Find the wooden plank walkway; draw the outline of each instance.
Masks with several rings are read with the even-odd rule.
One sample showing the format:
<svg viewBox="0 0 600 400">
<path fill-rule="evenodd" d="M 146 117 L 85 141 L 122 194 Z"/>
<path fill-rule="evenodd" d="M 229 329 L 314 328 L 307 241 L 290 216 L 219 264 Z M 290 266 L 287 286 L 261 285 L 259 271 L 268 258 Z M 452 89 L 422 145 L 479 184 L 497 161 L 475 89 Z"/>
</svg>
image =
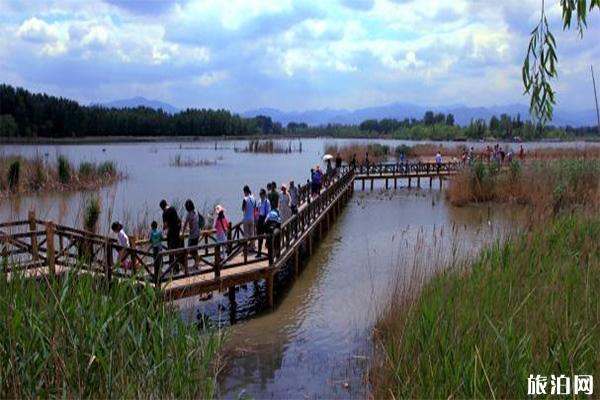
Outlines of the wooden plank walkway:
<svg viewBox="0 0 600 400">
<path fill-rule="evenodd" d="M 140 240 L 130 237 L 131 248 L 122 248 L 114 239 L 46 221 L 37 220 L 31 211 L 28 220 L 0 223 L 0 261 L 4 271 L 11 274 L 18 271 L 25 271 L 26 276 L 57 275 L 75 267 L 82 271 L 100 275 L 109 281 L 113 279 L 135 279 L 141 284 L 150 285 L 161 291 L 165 299 L 172 300 L 215 291 L 229 290 L 229 294 L 235 301 L 235 286 L 265 279 L 267 287 L 267 304 L 273 305 L 273 290 L 275 275 L 285 269 L 290 269 L 294 275 L 298 274 L 303 261 L 312 255 L 315 238 L 319 241 L 333 224 L 352 195 L 355 181 L 369 181 L 380 179 L 389 180 L 421 178 L 440 178 L 455 173 L 458 168 L 456 164 L 379 164 L 354 168 L 344 167 L 338 172 L 338 176 L 317 196 L 311 196 L 309 185 L 299 187 L 299 208 L 297 214 L 293 216 L 271 235 L 245 237 L 241 223 L 230 226 L 227 242 L 218 243 L 213 231 L 203 231 L 199 246 L 161 251 L 156 260 L 151 252 L 147 240 Z M 259 238 L 267 242 L 267 253 L 257 257 L 252 246 Z M 133 268 L 127 270 L 122 269 L 121 262 L 114 262 L 119 251 L 123 251 Z M 192 269 L 194 250 L 199 254 L 199 269 Z"/>
</svg>

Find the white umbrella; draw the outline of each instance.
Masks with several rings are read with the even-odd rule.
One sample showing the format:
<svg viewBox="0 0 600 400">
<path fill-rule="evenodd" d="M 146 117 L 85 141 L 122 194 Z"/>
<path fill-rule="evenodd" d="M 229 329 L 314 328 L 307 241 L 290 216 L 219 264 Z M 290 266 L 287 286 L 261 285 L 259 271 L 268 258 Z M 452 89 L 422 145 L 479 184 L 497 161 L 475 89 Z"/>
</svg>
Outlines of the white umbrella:
<svg viewBox="0 0 600 400">
<path fill-rule="evenodd" d="M 323 157 L 323 161 L 325 161 L 330 160 L 334 158 L 335 157 L 329 154 L 325 154 Z"/>
</svg>

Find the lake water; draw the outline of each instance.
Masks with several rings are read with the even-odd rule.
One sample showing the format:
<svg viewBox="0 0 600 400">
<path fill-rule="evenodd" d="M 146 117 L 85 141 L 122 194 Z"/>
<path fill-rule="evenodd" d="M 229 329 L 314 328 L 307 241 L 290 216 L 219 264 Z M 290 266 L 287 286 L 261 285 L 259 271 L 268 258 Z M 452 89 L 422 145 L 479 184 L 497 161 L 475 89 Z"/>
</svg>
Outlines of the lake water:
<svg viewBox="0 0 600 400">
<path fill-rule="evenodd" d="M 226 296 L 216 295 L 209 301 L 191 298 L 179 302 L 184 316 L 193 320 L 206 317 L 215 324 L 236 322 L 229 328 L 230 338 L 225 350 L 228 360 L 219 382 L 219 395 L 228 398 L 245 395 L 257 398 L 340 398 L 365 397 L 368 389 L 364 374 L 371 355 L 373 326 L 380 311 L 389 300 L 389 283 L 417 268 L 419 274 L 429 274 L 428 267 L 445 264 L 453 254 L 464 257 L 518 225 L 520 210 L 506 207 L 479 207 L 457 208 L 447 204 L 435 180 L 433 189 L 408 189 L 403 181 L 398 190 L 382 191 L 380 186 L 373 192 L 356 192 L 331 230 L 323 239 L 295 282 L 279 284 L 274 311 L 265 310 L 263 285 L 239 287 L 236 309 L 231 310 Z M 281 154 L 259 154 L 237 153 L 233 149 L 246 147 L 245 141 L 44 146 L 2 146 L 3 153 L 66 155 L 75 162 L 113 160 L 127 173 L 128 179 L 100 191 L 103 207 L 102 223 L 104 232 L 110 219 L 120 219 L 126 227 L 162 217 L 157 203 L 163 198 L 172 201 L 191 198 L 199 205 L 221 203 L 227 208 L 232 221 L 240 220 L 241 187 L 248 183 L 255 193 L 269 181 L 286 182 L 293 178 L 296 182 L 306 182 L 310 168 L 320 161 L 325 143 L 354 143 L 362 140 L 302 139 L 303 153 Z M 39 196 L 0 200 L 0 220 L 25 218 L 28 209 L 34 207 L 40 217 L 77 225 L 81 207 L 89 193 L 64 193 L 59 195 Z M 217 160 L 215 165 L 199 167 L 173 167 L 168 164 L 179 154 L 183 158 Z M 529 144 L 525 147 L 554 146 L 561 144 Z M 393 146 L 407 141 L 384 141 Z"/>
</svg>

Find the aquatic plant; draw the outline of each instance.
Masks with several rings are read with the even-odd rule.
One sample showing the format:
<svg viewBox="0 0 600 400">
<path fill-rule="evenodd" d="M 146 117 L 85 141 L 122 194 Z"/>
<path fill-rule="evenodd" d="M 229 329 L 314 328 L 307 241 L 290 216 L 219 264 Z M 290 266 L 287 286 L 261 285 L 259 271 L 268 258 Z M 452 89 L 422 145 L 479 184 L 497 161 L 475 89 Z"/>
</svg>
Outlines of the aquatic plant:
<svg viewBox="0 0 600 400">
<path fill-rule="evenodd" d="M 86 178 L 92 175 L 95 171 L 95 167 L 93 163 L 89 162 L 81 162 L 83 163 L 79 164 L 78 171 L 80 177 L 85 178 Z"/>
<path fill-rule="evenodd" d="M 375 398 L 527 398 L 527 379 L 529 374 L 560 375 L 586 374 L 598 376 L 600 335 L 598 318 L 600 281 L 596 278 L 600 273 L 600 219 L 575 214 L 550 221 L 507 241 L 487 248 L 471 263 L 455 265 L 438 273 L 423 287 L 407 292 L 398 284 L 390 294 L 390 302 L 380 318 L 375 331 L 380 353 L 370 372 Z"/>
<path fill-rule="evenodd" d="M 117 170 L 116 163 L 113 161 L 104 161 L 98 165 L 97 170 L 99 175 L 104 177 L 108 177 L 113 176 L 117 174 Z"/>
<path fill-rule="evenodd" d="M 213 398 L 215 391 L 215 376 L 218 370 L 218 352 L 222 339 L 221 333 L 204 331 L 196 326 L 185 322 L 175 307 L 161 301 L 157 292 L 152 287 L 141 287 L 132 280 L 118 280 L 109 285 L 104 281 L 88 274 L 74 270 L 65 273 L 60 279 L 28 279 L 15 273 L 9 279 L 6 273 L 0 273 L 0 398 L 90 398 Z"/>
<path fill-rule="evenodd" d="M 59 155 L 57 159 L 57 165 L 59 182 L 63 184 L 68 184 L 70 180 L 71 176 L 71 167 L 69 161 L 65 155 Z"/>
<path fill-rule="evenodd" d="M 491 201 L 500 202 L 517 202 L 531 205 L 540 217 L 548 216 L 566 209 L 581 208 L 591 209 L 599 204 L 600 186 L 600 161 L 595 159 L 565 160 L 535 161 L 524 163 L 513 161 L 502 171 L 496 163 L 485 163 L 477 161 L 462 171 L 451 179 L 445 193 L 446 197 L 452 204 L 461 206 L 471 203 Z"/>
<path fill-rule="evenodd" d="M 83 221 L 84 229 L 91 232 L 96 232 L 99 219 L 101 211 L 101 207 L 99 198 L 94 196 L 88 201 L 85 207 L 84 212 Z"/>
<path fill-rule="evenodd" d="M 21 160 L 17 157 L 10 165 L 8 171 L 7 179 L 9 188 L 13 190 L 18 187 L 20 178 Z"/>
<path fill-rule="evenodd" d="M 170 161 L 169 165 L 173 167 L 198 167 L 205 166 L 216 165 L 217 160 L 199 159 L 194 159 L 190 158 L 184 159 L 182 158 L 181 154 L 176 154 Z"/>
<path fill-rule="evenodd" d="M 92 190 L 125 178 L 124 174 L 118 171 L 116 163 L 112 161 L 106 161 L 99 164 L 92 162 L 84 161 L 74 168 L 66 157 L 60 155 L 56 160 L 56 164 L 47 162 L 42 156 L 37 155 L 31 159 L 20 156 L 10 156 L 0 156 L 0 195 L 46 191 L 49 192 L 57 190 L 78 190 L 83 189 Z"/>
</svg>

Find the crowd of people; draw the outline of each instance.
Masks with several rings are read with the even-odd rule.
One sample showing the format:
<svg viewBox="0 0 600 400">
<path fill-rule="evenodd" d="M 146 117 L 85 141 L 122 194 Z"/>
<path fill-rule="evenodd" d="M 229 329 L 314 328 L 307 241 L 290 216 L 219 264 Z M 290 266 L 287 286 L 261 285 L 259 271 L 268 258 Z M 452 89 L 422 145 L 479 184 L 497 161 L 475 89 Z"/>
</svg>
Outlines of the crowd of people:
<svg viewBox="0 0 600 400">
<path fill-rule="evenodd" d="M 242 231 L 245 238 L 252 238 L 259 236 L 259 240 L 252 240 L 248 245 L 249 250 L 256 253 L 255 257 L 260 258 L 265 254 L 263 248 L 263 238 L 267 236 L 266 244 L 267 248 L 271 246 L 270 237 L 277 234 L 282 224 L 298 212 L 300 197 L 299 187 L 291 180 L 288 185 L 282 183 L 279 187 L 275 181 L 267 183 L 266 188 L 260 188 L 258 199 L 255 198 L 249 186 L 244 186 L 242 190 L 243 197 L 241 203 Z M 148 234 L 149 244 L 157 265 L 162 262 L 159 253 L 165 249 L 169 250 L 185 248 L 184 238 L 187 233 L 187 246 L 194 263 L 192 268 L 198 268 L 200 261 L 197 248 L 200 243 L 202 231 L 207 229 L 205 216 L 195 207 L 193 200 L 189 199 L 184 202 L 185 214 L 182 219 L 174 206 L 169 204 L 166 200 L 161 200 L 159 206 L 162 211 L 162 228 L 156 220 L 151 222 Z M 226 214 L 226 209 L 221 205 L 217 205 L 212 214 L 212 223 L 211 227 L 215 235 L 217 243 L 223 243 L 227 241 L 232 227 Z M 111 229 L 116 236 L 120 249 L 118 256 L 118 264 L 125 269 L 131 268 L 131 258 L 126 249 L 132 246 L 121 222 L 116 221 L 111 224 Z M 169 262 L 176 272 L 187 263 L 184 259 L 169 255 Z M 313 186 L 324 178 L 313 170 L 311 176 Z M 225 257 L 227 253 L 227 246 L 222 245 L 220 257 Z M 312 195 L 319 195 L 321 186 L 318 191 Z M 320 166 L 315 169 L 320 173 Z"/>
</svg>

